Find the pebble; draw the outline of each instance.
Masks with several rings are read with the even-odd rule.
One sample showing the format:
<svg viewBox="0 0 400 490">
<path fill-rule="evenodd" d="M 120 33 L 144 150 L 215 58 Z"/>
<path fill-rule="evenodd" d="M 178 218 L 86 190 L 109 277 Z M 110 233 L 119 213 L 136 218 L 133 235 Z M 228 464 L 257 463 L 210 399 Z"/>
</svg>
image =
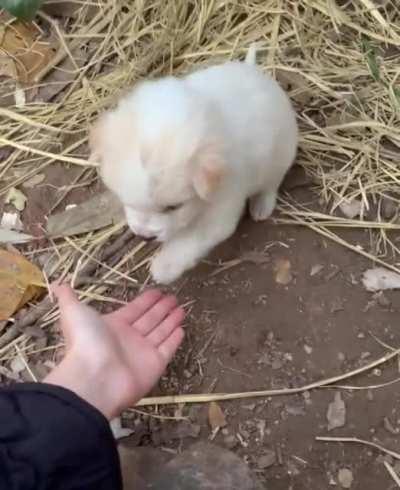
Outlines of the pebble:
<svg viewBox="0 0 400 490">
<path fill-rule="evenodd" d="M 276 359 L 272 361 L 272 369 L 276 370 L 282 368 L 283 364 L 283 363 L 280 359 Z"/>
<path fill-rule="evenodd" d="M 353 476 L 352 471 L 346 468 L 343 468 L 339 470 L 338 475 L 338 480 L 342 488 L 347 489 L 351 488 L 351 486 L 353 482 Z"/>
<path fill-rule="evenodd" d="M 257 459 L 257 464 L 258 468 L 263 469 L 265 469 L 275 464 L 276 460 L 276 456 L 274 451 L 270 450 L 267 450 L 266 453 L 261 456 Z"/>
<path fill-rule="evenodd" d="M 393 200 L 385 198 L 382 198 L 382 202 L 381 207 L 382 216 L 386 219 L 391 219 L 396 213 L 398 209 L 398 206 Z"/>
<path fill-rule="evenodd" d="M 223 442 L 223 443 L 226 448 L 231 450 L 238 446 L 239 442 L 235 436 L 233 435 L 228 435 L 224 437 Z"/>
<path fill-rule="evenodd" d="M 312 347 L 305 344 L 304 347 L 305 352 L 309 355 L 311 355 L 312 351 L 313 353 L 313 349 Z"/>
</svg>

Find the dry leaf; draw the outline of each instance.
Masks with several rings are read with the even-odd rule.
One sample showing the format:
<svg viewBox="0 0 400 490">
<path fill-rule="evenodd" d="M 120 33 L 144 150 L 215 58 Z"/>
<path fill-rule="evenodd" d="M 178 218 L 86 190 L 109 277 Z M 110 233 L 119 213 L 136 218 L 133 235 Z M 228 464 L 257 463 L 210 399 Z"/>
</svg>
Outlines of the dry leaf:
<svg viewBox="0 0 400 490">
<path fill-rule="evenodd" d="M 10 188 L 5 198 L 5 203 L 7 204 L 11 204 L 19 211 L 23 211 L 25 207 L 27 199 L 26 197 L 21 191 L 14 187 L 13 187 L 11 188 Z"/>
<path fill-rule="evenodd" d="M 344 426 L 346 421 L 346 409 L 344 401 L 342 399 L 339 391 L 335 393 L 334 401 L 329 404 L 327 413 L 328 427 L 328 431 Z"/>
<path fill-rule="evenodd" d="M 91 199 L 83 203 L 58 214 L 49 217 L 47 224 L 47 231 L 50 236 L 66 236 L 75 235 L 99 229 L 109 225 L 118 223 L 125 219 L 122 207 L 119 200 L 109 191 L 96 195 Z"/>
<path fill-rule="evenodd" d="M 291 272 L 291 264 L 289 260 L 285 259 L 278 259 L 275 263 L 275 280 L 278 284 L 287 285 L 291 282 L 293 278 Z"/>
<path fill-rule="evenodd" d="M 7 77 L 24 84 L 30 84 L 34 83 L 36 75 L 48 64 L 55 54 L 55 50 L 51 47 L 49 43 L 41 40 L 40 38 L 42 34 L 38 27 L 33 23 L 27 23 L 16 21 L 2 27 L 2 35 L 0 35 L 0 74 Z"/>
<path fill-rule="evenodd" d="M 355 200 L 349 201 L 343 201 L 343 202 L 339 204 L 339 207 L 342 212 L 347 218 L 352 219 L 361 214 L 362 208 L 362 202 L 359 200 L 353 199 Z"/>
<path fill-rule="evenodd" d="M 211 402 L 209 406 L 208 414 L 208 418 L 209 424 L 212 430 L 213 431 L 219 428 L 225 427 L 227 425 L 226 418 L 222 410 L 219 405 L 215 402 Z"/>
<path fill-rule="evenodd" d="M 382 267 L 376 267 L 365 271 L 362 278 L 362 282 L 365 288 L 369 291 L 378 291 L 390 289 L 400 289 L 400 274 L 389 270 Z"/>
<path fill-rule="evenodd" d="M 0 321 L 9 319 L 17 310 L 40 294 L 46 286 L 42 273 L 36 266 L 32 264 L 21 255 L 13 253 L 0 249 Z"/>
<path fill-rule="evenodd" d="M 45 178 L 45 174 L 41 173 L 38 173 L 29 179 L 25 181 L 22 185 L 24 187 L 28 188 L 32 188 L 43 182 Z"/>
</svg>

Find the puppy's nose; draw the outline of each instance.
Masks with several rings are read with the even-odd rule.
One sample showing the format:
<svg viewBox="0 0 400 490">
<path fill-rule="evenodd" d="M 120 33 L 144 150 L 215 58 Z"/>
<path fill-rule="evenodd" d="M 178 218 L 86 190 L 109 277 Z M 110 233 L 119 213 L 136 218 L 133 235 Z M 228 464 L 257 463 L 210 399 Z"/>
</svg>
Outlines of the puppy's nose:
<svg viewBox="0 0 400 490">
<path fill-rule="evenodd" d="M 148 236 L 150 235 L 141 235 L 141 239 L 142 237 L 146 242 L 150 242 L 155 240 L 157 238 L 156 235 Z"/>
<path fill-rule="evenodd" d="M 134 226 L 130 226 L 131 230 L 135 233 L 135 235 L 142 237 L 144 239 L 149 241 L 155 239 L 157 235 L 156 233 L 146 229 L 143 227 Z"/>
</svg>

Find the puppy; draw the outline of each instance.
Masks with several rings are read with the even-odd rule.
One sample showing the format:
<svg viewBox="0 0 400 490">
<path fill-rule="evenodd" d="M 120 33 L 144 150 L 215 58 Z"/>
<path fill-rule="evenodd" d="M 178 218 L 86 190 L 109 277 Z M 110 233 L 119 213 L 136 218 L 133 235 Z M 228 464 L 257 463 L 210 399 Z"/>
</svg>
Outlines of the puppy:
<svg viewBox="0 0 400 490">
<path fill-rule="evenodd" d="M 257 221 L 268 219 L 275 206 L 278 189 L 296 154 L 298 135 L 295 113 L 288 98 L 277 82 L 265 75 L 255 65 L 255 48 L 251 47 L 244 62 L 229 62 L 197 71 L 183 78 L 168 77 L 140 83 L 114 109 L 102 115 L 92 129 L 90 136 L 91 158 L 100 164 L 100 172 L 106 186 L 116 194 L 123 204 L 129 226 L 136 235 L 155 238 L 163 244 L 151 265 L 151 273 L 156 282 L 167 284 L 177 279 L 185 271 L 196 265 L 211 249 L 234 233 L 249 197 L 251 217 Z"/>
</svg>

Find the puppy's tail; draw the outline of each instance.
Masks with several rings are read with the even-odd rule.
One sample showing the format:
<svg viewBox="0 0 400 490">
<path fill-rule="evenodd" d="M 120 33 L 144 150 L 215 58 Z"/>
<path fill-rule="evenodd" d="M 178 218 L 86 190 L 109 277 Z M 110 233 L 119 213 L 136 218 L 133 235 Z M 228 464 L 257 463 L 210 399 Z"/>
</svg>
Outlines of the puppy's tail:
<svg viewBox="0 0 400 490">
<path fill-rule="evenodd" d="M 257 64 L 256 63 L 257 51 L 258 47 L 258 43 L 252 43 L 249 48 L 245 58 L 245 63 L 253 65 Z"/>
</svg>

